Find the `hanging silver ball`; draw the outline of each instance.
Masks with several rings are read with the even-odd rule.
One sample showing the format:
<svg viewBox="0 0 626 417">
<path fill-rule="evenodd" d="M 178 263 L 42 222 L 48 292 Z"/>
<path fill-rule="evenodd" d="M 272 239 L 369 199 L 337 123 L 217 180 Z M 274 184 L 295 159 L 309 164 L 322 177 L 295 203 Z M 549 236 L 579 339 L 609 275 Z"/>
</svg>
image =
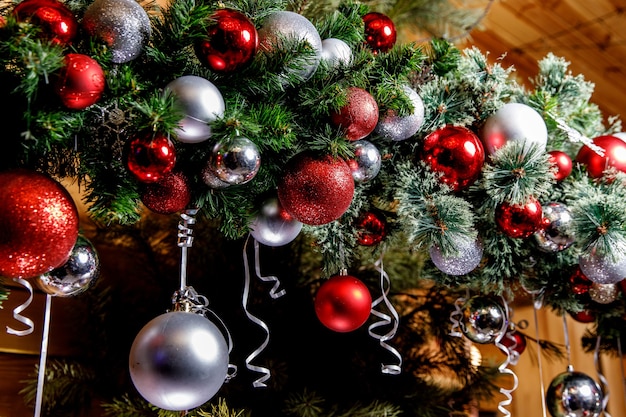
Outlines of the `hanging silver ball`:
<svg viewBox="0 0 626 417">
<path fill-rule="evenodd" d="M 235 185 L 247 183 L 255 177 L 260 167 L 261 161 L 259 149 L 250 139 L 242 136 L 238 136 L 233 139 L 217 143 L 214 147 L 208 161 L 208 168 L 215 174 L 216 178 L 228 184 Z"/>
<path fill-rule="evenodd" d="M 486 344 L 494 342 L 503 335 L 506 330 L 508 324 L 504 308 L 497 302 L 493 298 L 484 296 L 474 296 L 467 300 L 462 307 L 463 317 L 459 324 L 464 335 L 475 343 Z"/>
<path fill-rule="evenodd" d="M 544 227 L 534 233 L 534 239 L 537 246 L 541 251 L 549 253 L 559 252 L 568 248 L 574 243 L 575 239 L 572 214 L 569 208 L 564 204 L 556 202 L 550 202 L 542 206 L 544 222 Z"/>
<path fill-rule="evenodd" d="M 354 181 L 358 183 L 364 183 L 369 181 L 377 176 L 381 168 L 382 162 L 382 157 L 377 147 L 371 142 L 364 140 L 353 141 L 354 151 L 354 158 L 347 161 L 352 173 Z"/>
<path fill-rule="evenodd" d="M 265 245 L 274 247 L 286 245 L 295 239 L 301 231 L 303 224 L 294 218 L 282 208 L 277 197 L 273 197 L 265 200 L 262 205 L 258 214 L 251 223 L 251 235 L 260 243 Z"/>
<path fill-rule="evenodd" d="M 448 275 L 458 276 L 467 274 L 475 269 L 481 263 L 483 252 L 483 246 L 480 240 L 462 239 L 458 242 L 457 248 L 458 253 L 448 256 L 444 256 L 439 247 L 434 245 L 429 249 L 430 258 L 437 268 Z"/>
<path fill-rule="evenodd" d="M 548 410 L 553 417 L 598 417 L 603 410 L 603 394 L 601 389 L 597 383 L 590 377 L 584 373 L 572 371 L 568 371 L 558 375 L 553 379 L 548 388 L 546 394 L 546 403 Z"/>
</svg>

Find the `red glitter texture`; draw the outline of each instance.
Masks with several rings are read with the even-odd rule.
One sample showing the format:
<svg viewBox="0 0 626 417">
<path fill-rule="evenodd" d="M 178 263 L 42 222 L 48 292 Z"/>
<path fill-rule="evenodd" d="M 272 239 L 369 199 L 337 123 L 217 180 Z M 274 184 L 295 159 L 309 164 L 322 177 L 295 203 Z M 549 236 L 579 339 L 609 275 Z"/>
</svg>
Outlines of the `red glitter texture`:
<svg viewBox="0 0 626 417">
<path fill-rule="evenodd" d="M 337 275 L 330 278 L 321 285 L 317 293 L 314 303 L 315 311 L 318 318 L 323 325 L 332 330 L 338 332 L 350 332 L 355 330 L 362 326 L 367 320 L 370 314 L 372 300 L 371 295 L 366 285 L 354 276 L 346 275 Z"/>
<path fill-rule="evenodd" d="M 348 140 L 353 141 L 365 138 L 374 130 L 378 122 L 379 116 L 379 109 L 375 100 L 370 93 L 363 89 L 355 87 L 350 87 L 348 93 L 348 104 L 343 107 L 337 112 L 331 113 L 331 120 L 334 125 L 339 127 L 345 131 L 345 136 Z"/>
<path fill-rule="evenodd" d="M 188 178 L 182 172 L 171 172 L 155 183 L 149 183 L 144 185 L 141 195 L 141 201 L 147 208 L 156 213 L 161 214 L 172 214 L 182 211 L 187 208 L 191 198 L 191 192 Z"/>
</svg>

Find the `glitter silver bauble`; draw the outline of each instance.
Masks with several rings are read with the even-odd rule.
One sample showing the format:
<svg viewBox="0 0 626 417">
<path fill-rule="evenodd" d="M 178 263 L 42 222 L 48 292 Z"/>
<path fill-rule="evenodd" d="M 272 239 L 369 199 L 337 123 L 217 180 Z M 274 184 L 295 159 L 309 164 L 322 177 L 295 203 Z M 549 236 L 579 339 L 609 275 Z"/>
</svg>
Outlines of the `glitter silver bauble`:
<svg viewBox="0 0 626 417">
<path fill-rule="evenodd" d="M 601 284 L 593 282 L 589 288 L 588 293 L 591 300 L 597 303 L 602 304 L 609 304 L 615 301 L 619 296 L 620 291 L 617 284 Z"/>
<path fill-rule="evenodd" d="M 369 141 L 363 140 L 360 140 L 353 142 L 354 150 L 354 158 L 347 160 L 349 166 L 351 170 L 354 181 L 358 183 L 364 183 L 369 181 L 377 176 L 381 168 L 382 162 L 382 157 L 377 147 Z"/>
<path fill-rule="evenodd" d="M 76 295 L 85 291 L 92 286 L 100 275 L 100 261 L 96 249 L 88 239 L 81 235 L 79 235 L 67 261 L 61 266 L 36 278 L 36 285 L 44 292 L 51 295 L 61 297 L 67 297 Z"/>
<path fill-rule="evenodd" d="M 83 16 L 82 25 L 88 34 L 107 43 L 112 54 L 112 63 L 124 63 L 135 59 L 140 55 L 144 46 L 148 41 L 151 35 L 151 24 L 147 13 L 136 0 L 95 0 L 86 10 Z"/>
<path fill-rule="evenodd" d="M 574 243 L 575 239 L 572 214 L 570 210 L 566 205 L 556 202 L 550 202 L 542 206 L 544 222 L 544 227 L 534 233 L 534 239 L 538 249 L 544 252 L 559 252 L 568 248 Z"/>
<path fill-rule="evenodd" d="M 322 56 L 322 40 L 315 26 L 305 17 L 297 13 L 289 11 L 276 11 L 268 16 L 262 23 L 261 27 L 258 29 L 259 45 L 260 50 L 273 52 L 283 37 L 285 40 L 305 41 L 309 44 L 313 51 L 313 55 L 307 60 L 302 69 L 293 70 L 293 73 L 299 75 L 306 81 L 314 74 L 318 67 Z"/>
<path fill-rule="evenodd" d="M 413 111 L 411 114 L 404 116 L 398 116 L 395 112 L 391 112 L 381 117 L 374 131 L 374 132 L 387 139 L 395 141 L 402 141 L 408 139 L 418 132 L 424 121 L 424 105 L 422 100 L 418 93 L 407 85 L 402 87 L 404 92 L 412 103 Z"/>
<path fill-rule="evenodd" d="M 500 304 L 490 297 L 482 296 L 474 296 L 467 300 L 461 308 L 463 313 L 463 317 L 459 324 L 464 335 L 473 342 L 481 344 L 486 344 L 494 342 L 503 335 L 508 324 L 504 309 Z"/>
<path fill-rule="evenodd" d="M 492 154 L 498 149 L 510 141 L 524 142 L 524 150 L 528 151 L 533 144 L 541 150 L 545 151 L 548 136 L 546 123 L 540 114 L 531 107 L 521 103 L 509 103 L 504 105 L 493 114 L 487 118 L 481 135 L 485 150 L 488 155 Z"/>
<path fill-rule="evenodd" d="M 179 128 L 175 129 L 176 138 L 179 142 L 188 143 L 196 143 L 204 141 L 211 137 L 212 133 L 210 123 L 222 117 L 225 111 L 225 103 L 222 95 L 218 88 L 208 80 L 202 77 L 191 75 L 184 75 L 170 82 L 165 88 L 166 93 L 172 93 L 185 116 L 179 123 Z"/>
<path fill-rule="evenodd" d="M 158 316 L 146 324 L 137 335 L 131 347 L 129 358 L 129 371 L 134 386 L 145 400 L 162 409 L 176 411 L 188 410 L 199 406 L 210 400 L 218 391 L 225 381 L 228 368 L 229 355 L 227 343 L 220 329 L 204 316 L 195 313 L 179 311 L 173 311 Z"/>
<path fill-rule="evenodd" d="M 596 283 L 605 284 L 617 283 L 626 277 L 626 257 L 613 261 L 609 255 L 598 255 L 596 251 L 592 250 L 591 251 L 584 253 L 579 256 L 579 265 L 582 272 L 588 279 Z"/>
<path fill-rule="evenodd" d="M 548 410 L 553 417 L 598 417 L 603 410 L 603 394 L 601 389 L 597 383 L 590 377 L 584 373 L 573 371 L 568 371 L 558 375 L 553 379 L 548 388 L 546 394 L 546 403 Z"/>
<path fill-rule="evenodd" d="M 280 204 L 278 198 L 272 197 L 264 201 L 257 216 L 253 220 L 250 226 L 251 230 L 250 233 L 258 242 L 265 245 L 274 247 L 286 245 L 294 240 L 301 231 L 303 224 L 294 218 L 285 211 Z"/>
<path fill-rule="evenodd" d="M 458 253 L 454 255 L 444 256 L 439 247 L 435 245 L 431 246 L 429 251 L 431 260 L 437 268 L 446 274 L 456 276 L 467 274 L 475 269 L 481 263 L 483 252 L 483 246 L 480 240 L 462 239 L 458 243 L 457 247 Z"/>
<path fill-rule="evenodd" d="M 245 184 L 254 178 L 258 172 L 261 162 L 260 153 L 258 147 L 249 139 L 242 136 L 238 136 L 233 139 L 217 143 L 214 147 L 208 161 L 208 166 L 213 172 L 218 179 L 232 185 Z"/>
<path fill-rule="evenodd" d="M 341 65 L 349 65 L 352 60 L 352 51 L 347 43 L 337 38 L 327 38 L 322 41 L 322 46 L 321 59 L 327 61 L 331 67 L 337 67 Z"/>
</svg>

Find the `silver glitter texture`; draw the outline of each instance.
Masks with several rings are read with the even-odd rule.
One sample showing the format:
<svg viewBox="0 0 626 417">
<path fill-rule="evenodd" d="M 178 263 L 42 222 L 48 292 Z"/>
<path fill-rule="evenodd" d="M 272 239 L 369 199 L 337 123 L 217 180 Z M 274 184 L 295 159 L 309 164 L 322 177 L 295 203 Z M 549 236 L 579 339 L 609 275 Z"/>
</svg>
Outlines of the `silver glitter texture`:
<svg viewBox="0 0 626 417">
<path fill-rule="evenodd" d="M 619 287 L 615 284 L 605 284 L 593 283 L 590 287 L 588 292 L 591 299 L 595 302 L 601 304 L 609 304 L 613 302 L 618 298 L 619 294 Z"/>
<path fill-rule="evenodd" d="M 418 132 L 424 121 L 424 105 L 422 99 L 416 91 L 405 85 L 403 90 L 411 102 L 414 109 L 411 114 L 404 116 L 399 116 L 394 112 L 386 115 L 380 119 L 375 129 L 375 133 L 387 139 L 395 141 L 400 141 L 408 139 Z"/>
<path fill-rule="evenodd" d="M 458 254 L 454 256 L 444 256 L 438 246 L 434 245 L 430 248 L 430 256 L 432 261 L 438 269 L 447 274 L 455 276 L 464 275 L 475 269 L 480 263 L 483 253 L 483 246 L 479 240 L 472 241 L 468 239 L 464 239 L 459 242 L 458 248 Z"/>
<path fill-rule="evenodd" d="M 619 282 L 626 277 L 626 257 L 618 260 L 614 262 L 610 256 L 606 256 L 599 255 L 593 250 L 579 256 L 579 266 L 584 275 L 591 281 L 601 284 L 610 284 Z"/>
</svg>

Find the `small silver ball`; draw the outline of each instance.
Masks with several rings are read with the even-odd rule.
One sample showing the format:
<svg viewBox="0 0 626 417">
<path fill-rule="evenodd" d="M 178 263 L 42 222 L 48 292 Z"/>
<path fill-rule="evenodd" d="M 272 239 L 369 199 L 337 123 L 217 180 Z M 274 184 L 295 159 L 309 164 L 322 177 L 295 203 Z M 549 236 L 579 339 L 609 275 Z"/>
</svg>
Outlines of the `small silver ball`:
<svg viewBox="0 0 626 417">
<path fill-rule="evenodd" d="M 534 233 L 534 239 L 537 246 L 541 251 L 549 253 L 558 252 L 562 251 L 570 247 L 575 241 L 572 213 L 566 205 L 556 202 L 551 202 L 542 206 L 545 227 Z"/>
<path fill-rule="evenodd" d="M 462 307 L 463 317 L 459 324 L 464 335 L 475 343 L 486 344 L 494 342 L 503 335 L 508 324 L 505 312 L 502 306 L 491 298 L 483 296 L 474 296 L 467 300 Z"/>
<path fill-rule="evenodd" d="M 483 252 L 483 247 L 480 240 L 473 240 L 465 239 L 460 241 L 457 249 L 458 254 L 450 256 L 444 256 L 439 247 L 434 245 L 429 249 L 430 258 L 437 268 L 448 275 L 458 276 L 467 274 L 475 269 L 481 263 Z"/>
<path fill-rule="evenodd" d="M 490 155 L 509 141 L 523 142 L 525 151 L 529 150 L 532 145 L 536 146 L 543 150 L 546 148 L 548 136 L 546 123 L 540 114 L 529 106 L 521 103 L 509 103 L 504 105 L 493 114 L 487 118 L 481 135 L 486 153 Z"/>
<path fill-rule="evenodd" d="M 254 178 L 258 172 L 261 162 L 260 153 L 258 147 L 249 139 L 243 136 L 239 136 L 231 140 L 219 142 L 215 145 L 209 158 L 208 165 L 218 179 L 232 185 L 245 184 Z"/>
<path fill-rule="evenodd" d="M 333 67 L 337 67 L 340 65 L 349 65 L 352 61 L 352 51 L 347 43 L 339 39 L 333 38 L 327 38 L 322 41 L 322 46 L 321 59 L 326 61 Z"/>
<path fill-rule="evenodd" d="M 598 417 L 602 411 L 603 394 L 601 389 L 597 383 L 589 376 L 580 372 L 568 371 L 558 375 L 553 379 L 548 388 L 546 394 L 546 404 L 552 417 Z"/>
<path fill-rule="evenodd" d="M 369 181 L 376 177 L 381 169 L 382 161 L 381 155 L 377 147 L 371 142 L 364 140 L 353 141 L 354 151 L 354 158 L 347 161 L 352 173 L 354 181 L 358 183 L 364 183 Z"/>
<path fill-rule="evenodd" d="M 257 216 L 253 220 L 250 225 L 251 231 L 251 235 L 260 243 L 268 246 L 275 247 L 286 245 L 295 239 L 301 231 L 303 224 L 294 218 L 285 211 L 280 204 L 278 198 L 272 197 L 264 201 Z"/>
<path fill-rule="evenodd" d="M 393 112 L 381 117 L 374 132 L 387 139 L 395 141 L 402 141 L 410 138 L 418 132 L 424 121 L 424 114 L 425 110 L 423 102 L 418 93 L 410 87 L 405 85 L 403 90 L 411 102 L 413 107 L 413 112 L 405 116 L 399 116 Z"/>
</svg>

